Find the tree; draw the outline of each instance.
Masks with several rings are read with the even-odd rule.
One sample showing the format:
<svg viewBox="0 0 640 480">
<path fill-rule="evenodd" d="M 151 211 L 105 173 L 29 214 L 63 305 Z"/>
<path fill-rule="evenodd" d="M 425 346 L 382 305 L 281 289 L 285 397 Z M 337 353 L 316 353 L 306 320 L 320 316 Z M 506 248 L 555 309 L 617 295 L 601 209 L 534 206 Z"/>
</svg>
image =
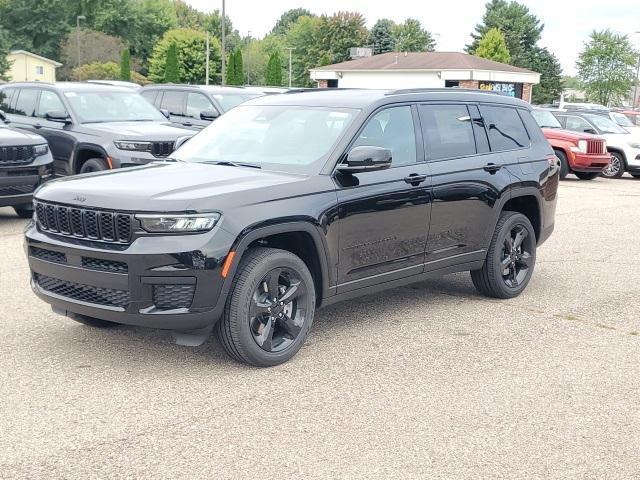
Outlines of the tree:
<svg viewBox="0 0 640 480">
<path fill-rule="evenodd" d="M 131 61 L 129 49 L 124 49 L 121 54 L 120 67 L 120 79 L 124 81 L 131 81 Z"/>
<path fill-rule="evenodd" d="M 265 77 L 265 81 L 266 85 L 271 86 L 281 86 L 283 81 L 282 74 L 282 64 L 280 56 L 278 52 L 274 52 L 269 58 L 267 69 Z"/>
<path fill-rule="evenodd" d="M 526 62 L 527 52 L 534 47 L 540 38 L 544 26 L 536 16 L 530 13 L 527 7 L 514 1 L 508 2 L 504 0 L 491 0 L 486 6 L 482 24 L 475 25 L 475 33 L 471 34 L 473 42 L 466 46 L 467 53 L 475 54 L 481 39 L 493 28 L 498 28 L 504 35 L 506 44 L 511 57 L 511 64 L 522 67 L 527 67 Z"/>
<path fill-rule="evenodd" d="M 393 32 L 394 22 L 388 19 L 379 19 L 374 25 L 369 33 L 368 42 L 369 46 L 373 48 L 373 53 L 376 54 L 390 52 L 394 50 L 394 41 Z"/>
<path fill-rule="evenodd" d="M 11 67 L 11 63 L 7 57 L 10 51 L 10 43 L 7 32 L 0 26 L 0 80 L 9 81 L 10 79 L 7 74 Z"/>
<path fill-rule="evenodd" d="M 320 20 L 318 17 L 303 16 L 298 19 L 290 28 L 286 36 L 286 44 L 293 49 L 292 56 L 292 85 L 299 87 L 312 87 L 313 83 L 309 76 L 309 69 L 317 66 L 319 60 L 322 55 L 317 44 L 317 36 Z"/>
<path fill-rule="evenodd" d="M 410 18 L 405 20 L 402 24 L 395 25 L 392 30 L 393 34 L 395 51 L 416 52 L 433 51 L 435 47 L 435 41 L 428 30 L 423 29 L 419 21 L 415 19 Z"/>
<path fill-rule="evenodd" d="M 365 19 L 360 13 L 354 12 L 341 12 L 336 13 L 331 16 L 322 15 L 319 20 L 314 36 L 314 48 L 316 57 L 313 66 L 319 66 L 319 60 L 323 55 L 327 54 L 331 64 L 345 61 L 350 58 L 350 48 L 355 47 L 360 47 L 366 44 L 368 36 L 368 32 L 365 26 Z"/>
<path fill-rule="evenodd" d="M 536 47 L 531 49 L 526 60 L 529 69 L 541 74 L 540 83 L 533 86 L 532 93 L 532 103 L 553 103 L 553 101 L 559 99 L 564 87 L 562 77 L 562 68 L 557 57 L 546 48 Z"/>
<path fill-rule="evenodd" d="M 271 32 L 271 34 L 282 35 L 286 35 L 292 25 L 297 22 L 300 17 L 305 16 L 309 17 L 313 16 L 309 10 L 302 8 L 297 8 L 295 9 L 291 9 L 283 13 L 276 23 Z"/>
<path fill-rule="evenodd" d="M 244 78 L 243 59 L 241 50 L 239 48 L 235 50 L 234 63 L 234 85 L 243 86 L 245 82 Z"/>
<path fill-rule="evenodd" d="M 126 47 L 122 39 L 93 30 L 89 29 L 72 29 L 63 39 L 60 46 L 60 55 L 59 59 L 63 66 L 58 69 L 56 73 L 57 78 L 65 80 L 70 78 L 72 68 L 78 67 L 77 50 L 77 45 L 80 44 L 81 48 L 81 64 L 96 63 L 120 62 L 120 54 Z"/>
<path fill-rule="evenodd" d="M 165 33 L 162 38 L 155 46 L 149 61 L 149 76 L 152 81 L 157 82 L 165 81 L 165 72 L 167 61 L 167 52 L 172 44 L 175 43 L 177 51 L 178 77 L 177 81 L 181 83 L 204 84 L 206 67 L 205 55 L 206 49 L 206 36 L 204 32 L 188 29 L 174 29 Z M 216 38 L 210 38 L 210 78 L 215 82 L 220 80 L 216 74 L 220 64 L 220 45 Z"/>
<path fill-rule="evenodd" d="M 164 76 L 164 81 L 168 83 L 178 83 L 180 78 L 178 63 L 178 48 L 176 43 L 172 42 L 166 52 L 166 58 Z"/>
<path fill-rule="evenodd" d="M 120 79 L 120 66 L 114 62 L 107 62 L 103 63 L 99 62 L 94 62 L 89 64 L 85 64 L 78 68 L 74 68 L 71 72 L 70 77 L 73 80 L 85 80 L 89 79 L 98 80 L 116 80 Z M 143 85 L 150 82 L 143 76 L 137 72 L 131 71 L 130 74 L 133 82 Z"/>
<path fill-rule="evenodd" d="M 499 62 L 508 64 L 510 61 L 510 54 L 507 48 L 504 36 L 498 28 L 492 28 L 481 39 L 475 52 L 477 56 Z"/>
<path fill-rule="evenodd" d="M 580 53 L 576 64 L 578 71 L 578 75 L 584 87 L 589 98 L 604 105 L 610 105 L 619 102 L 627 96 L 636 79 L 634 70 L 639 52 L 635 52 L 627 36 L 616 34 L 607 29 L 602 31 L 592 31 L 589 42 L 585 44 L 584 50 Z"/>
<path fill-rule="evenodd" d="M 236 82 L 236 74 L 235 69 L 236 65 L 235 58 L 235 51 L 232 51 L 228 56 L 226 66 L 226 85 L 236 85 L 235 80 Z"/>
</svg>

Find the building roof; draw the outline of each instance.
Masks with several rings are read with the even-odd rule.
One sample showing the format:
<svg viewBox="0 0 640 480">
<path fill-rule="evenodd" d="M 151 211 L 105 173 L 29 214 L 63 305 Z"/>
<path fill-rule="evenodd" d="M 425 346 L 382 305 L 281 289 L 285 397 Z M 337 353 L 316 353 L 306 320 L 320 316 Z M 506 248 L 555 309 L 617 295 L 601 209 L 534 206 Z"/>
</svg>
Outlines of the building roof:
<svg viewBox="0 0 640 480">
<path fill-rule="evenodd" d="M 10 55 L 16 55 L 23 54 L 40 60 L 51 64 L 55 67 L 59 67 L 63 64 L 53 60 L 52 60 L 24 50 L 14 50 L 9 52 Z"/>
<path fill-rule="evenodd" d="M 520 73 L 535 73 L 533 71 L 459 52 L 390 52 L 311 69 L 311 71 L 364 71 L 387 70 L 483 70 Z"/>
</svg>

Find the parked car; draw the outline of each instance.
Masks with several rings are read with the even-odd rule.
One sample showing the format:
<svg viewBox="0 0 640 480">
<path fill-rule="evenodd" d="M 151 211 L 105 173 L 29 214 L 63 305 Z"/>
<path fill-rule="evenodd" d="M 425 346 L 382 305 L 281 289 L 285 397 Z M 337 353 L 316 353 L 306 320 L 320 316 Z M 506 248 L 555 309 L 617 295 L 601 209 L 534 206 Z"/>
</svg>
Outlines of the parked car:
<svg viewBox="0 0 640 480">
<path fill-rule="evenodd" d="M 574 173 L 579 179 L 588 180 L 596 178 L 611 163 L 611 156 L 607 150 L 606 141 L 602 138 L 586 133 L 578 133 L 563 129 L 561 124 L 549 110 L 534 109 L 531 113 L 538 124 L 542 129 L 544 135 L 551 145 L 561 164 L 560 175 L 561 180 L 570 173 Z"/>
<path fill-rule="evenodd" d="M 169 118 L 176 125 L 196 130 L 200 130 L 207 126 L 214 120 L 224 113 L 246 101 L 264 95 L 264 93 L 239 87 L 204 86 L 190 85 L 159 84 L 161 85 L 149 85 L 142 88 L 141 93 L 143 97 L 158 108 L 169 112 Z"/>
<path fill-rule="evenodd" d="M 607 149 L 612 156 L 610 165 L 603 170 L 602 175 L 609 178 L 620 178 L 626 170 L 635 178 L 640 178 L 640 141 L 630 133 L 605 116 L 593 113 L 587 113 L 575 110 L 570 112 L 554 111 L 553 113 L 565 129 L 579 132 L 601 135 L 606 141 Z"/>
<path fill-rule="evenodd" d="M 619 110 L 616 112 L 624 114 L 632 123 L 632 124 L 636 126 L 640 126 L 640 111 L 634 110 Z"/>
<path fill-rule="evenodd" d="M 585 110 L 583 109 L 592 110 L 609 111 L 609 108 L 603 105 L 595 103 L 581 102 L 562 102 L 558 105 L 560 109 L 569 110 Z"/>
<path fill-rule="evenodd" d="M 201 343 L 215 326 L 226 352 L 238 360 L 260 366 L 276 365 L 290 359 L 301 347 L 311 327 L 316 307 L 452 272 L 469 271 L 476 289 L 488 297 L 511 298 L 521 294 L 532 277 L 537 249 L 553 232 L 559 172 L 556 156 L 530 113 L 531 107 L 521 100 L 495 94 L 449 90 L 332 90 L 265 96 L 233 109 L 172 153 L 173 160 L 119 172 L 52 181 L 36 193 L 36 219 L 25 231 L 34 292 L 59 313 L 93 326 L 127 324 L 173 330 L 179 344 Z"/>
<path fill-rule="evenodd" d="M 173 126 L 162 113 L 148 103 L 136 92 L 128 88 L 100 84 L 63 82 L 51 84 L 37 83 L 10 83 L 0 88 L 3 98 L 0 108 L 5 110 L 7 119 L 12 126 L 40 134 L 48 141 L 54 160 L 55 175 L 70 175 L 144 164 L 167 157 L 173 152 L 175 142 L 179 137 L 194 136 L 194 131 Z"/>
<path fill-rule="evenodd" d="M 88 83 L 92 83 L 99 84 L 117 86 L 126 87 L 135 90 L 139 90 L 142 86 L 134 82 L 118 80 L 87 80 Z"/>
<path fill-rule="evenodd" d="M 52 166 L 53 160 L 46 141 L 43 137 L 8 127 L 5 123 L 5 113 L 0 109 L 0 207 L 11 206 L 20 217 L 27 218 L 33 216 L 32 195 L 36 188 L 52 177 Z"/>
</svg>

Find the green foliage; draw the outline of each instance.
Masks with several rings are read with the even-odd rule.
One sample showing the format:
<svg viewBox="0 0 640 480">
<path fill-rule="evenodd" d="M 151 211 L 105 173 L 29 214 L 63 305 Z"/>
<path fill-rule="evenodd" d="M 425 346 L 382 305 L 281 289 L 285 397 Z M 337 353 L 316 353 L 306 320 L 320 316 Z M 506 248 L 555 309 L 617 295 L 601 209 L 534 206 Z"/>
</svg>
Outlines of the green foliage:
<svg viewBox="0 0 640 480">
<path fill-rule="evenodd" d="M 235 53 L 234 60 L 234 84 L 239 86 L 244 84 L 244 78 L 243 59 L 241 50 L 238 48 Z"/>
<path fill-rule="evenodd" d="M 178 48 L 176 43 L 172 42 L 166 52 L 166 56 L 164 76 L 164 81 L 168 83 L 178 83 L 180 76 L 178 64 Z"/>
<path fill-rule="evenodd" d="M 435 41 L 429 32 L 421 27 L 421 23 L 415 19 L 410 18 L 405 20 L 402 24 L 395 25 L 392 30 L 394 39 L 394 47 L 395 51 L 415 52 L 434 51 L 435 47 Z"/>
<path fill-rule="evenodd" d="M 540 83 L 533 86 L 532 93 L 532 103 L 551 103 L 555 100 L 559 100 L 564 87 L 562 77 L 562 68 L 556 56 L 547 49 L 535 46 L 528 53 L 526 60 L 528 68 L 541 74 Z"/>
<path fill-rule="evenodd" d="M 295 8 L 287 11 L 283 13 L 276 23 L 270 34 L 283 35 L 287 34 L 290 28 L 300 17 L 305 16 L 309 17 L 313 16 L 309 10 L 302 8 Z"/>
<path fill-rule="evenodd" d="M 80 43 L 80 64 L 96 63 L 119 62 L 121 52 L 127 47 L 121 38 L 108 35 L 104 33 L 89 29 L 82 28 L 78 30 L 74 28 L 64 37 L 60 46 L 60 56 L 59 60 L 64 65 L 56 70 L 56 77 L 59 79 L 69 79 L 71 74 L 71 69 L 78 66 L 77 48 Z"/>
<path fill-rule="evenodd" d="M 269 86 L 281 86 L 283 81 L 282 74 L 282 62 L 280 56 L 278 52 L 275 52 L 270 55 L 267 67 L 265 78 L 265 84 Z"/>
<path fill-rule="evenodd" d="M 225 80 L 226 85 L 236 85 L 236 74 L 235 69 L 236 65 L 235 58 L 235 51 L 232 51 L 228 56 L 226 64 L 226 76 Z"/>
<path fill-rule="evenodd" d="M 120 79 L 124 81 L 131 81 L 131 62 L 130 53 L 128 49 L 124 49 L 121 54 L 120 69 Z"/>
<path fill-rule="evenodd" d="M 373 53 L 376 54 L 390 52 L 394 50 L 394 41 L 393 32 L 394 22 L 388 19 L 379 19 L 374 25 L 371 30 L 367 42 L 369 46 L 373 48 Z"/>
<path fill-rule="evenodd" d="M 327 53 L 331 63 L 337 63 L 345 61 L 349 59 L 350 48 L 355 47 L 360 47 L 366 44 L 368 32 L 365 26 L 365 19 L 360 13 L 354 12 L 337 12 L 331 16 L 321 15 L 315 34 L 315 42 L 320 52 L 318 59 Z"/>
<path fill-rule="evenodd" d="M 477 56 L 499 62 L 508 64 L 510 60 L 510 54 L 507 48 L 504 36 L 498 28 L 492 28 L 481 39 L 475 52 Z"/>
<path fill-rule="evenodd" d="M 286 38 L 286 45 L 293 48 L 292 57 L 292 82 L 293 86 L 304 87 L 310 87 L 314 85 L 309 76 L 309 69 L 316 67 L 322 54 L 316 42 L 320 19 L 317 17 L 302 16 L 291 27 L 288 32 Z"/>
<path fill-rule="evenodd" d="M 534 47 L 539 40 L 544 27 L 536 16 L 530 13 L 527 7 L 514 1 L 508 2 L 504 0 L 491 0 L 486 6 L 486 10 L 483 19 L 483 23 L 476 25 L 475 32 L 471 34 L 473 42 L 466 46 L 466 51 L 471 54 L 475 54 L 481 39 L 493 28 L 498 28 L 504 35 L 506 44 L 511 57 L 511 64 L 522 67 L 526 67 L 526 57 L 530 49 Z"/>
<path fill-rule="evenodd" d="M 584 87 L 583 86 L 579 78 L 572 76 L 563 76 L 562 79 L 563 85 L 565 88 L 574 89 L 581 89 Z"/>
<path fill-rule="evenodd" d="M 10 43 L 8 35 L 6 31 L 0 26 L 0 80 L 9 81 L 8 72 L 11 66 L 11 62 L 7 58 L 7 56 L 10 51 Z"/>
<path fill-rule="evenodd" d="M 172 43 L 176 43 L 178 71 L 177 83 L 204 84 L 206 67 L 205 55 L 206 49 L 206 34 L 200 31 L 188 29 L 174 29 L 165 33 L 162 38 L 155 46 L 149 61 L 149 78 L 155 82 L 165 82 L 168 51 Z M 219 80 L 215 73 L 219 70 L 220 60 L 220 45 L 216 38 L 210 38 L 210 78 L 214 83 Z"/>
<path fill-rule="evenodd" d="M 95 80 L 121 80 L 121 66 L 114 62 L 92 62 L 94 63 L 85 64 L 78 68 L 73 69 L 70 76 L 71 80 L 86 80 L 90 79 Z M 136 72 L 132 71 L 130 73 L 130 80 L 141 85 L 149 83 L 147 78 Z"/>
<path fill-rule="evenodd" d="M 634 70 L 638 57 L 638 52 L 634 51 L 627 35 L 616 34 L 607 29 L 602 31 L 593 31 L 584 49 L 579 55 L 576 65 L 578 70 L 578 75 L 585 89 L 588 96 L 591 100 L 605 105 L 609 105 L 618 103 L 627 96 L 636 79 Z"/>
</svg>

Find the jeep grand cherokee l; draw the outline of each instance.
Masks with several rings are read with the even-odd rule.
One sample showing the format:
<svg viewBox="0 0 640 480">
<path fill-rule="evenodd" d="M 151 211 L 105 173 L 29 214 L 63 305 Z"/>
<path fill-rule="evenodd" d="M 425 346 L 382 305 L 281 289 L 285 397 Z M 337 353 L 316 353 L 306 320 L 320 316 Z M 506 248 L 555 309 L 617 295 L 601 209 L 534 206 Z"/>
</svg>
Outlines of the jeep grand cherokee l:
<svg viewBox="0 0 640 480">
<path fill-rule="evenodd" d="M 52 176 L 52 159 L 46 140 L 38 135 L 24 132 L 8 127 L 5 123 L 5 113 L 0 109 L 0 206 L 12 206 L 19 216 L 25 218 L 31 217 L 33 213 L 32 204 L 32 194 L 37 187 Z"/>
<path fill-rule="evenodd" d="M 303 343 L 311 327 L 316 308 L 353 297 L 452 272 L 469 271 L 478 291 L 493 298 L 510 298 L 520 294 L 531 280 L 538 247 L 553 231 L 559 171 L 557 160 L 525 102 L 489 93 L 444 89 L 421 91 L 335 90 L 265 96 L 234 108 L 174 152 L 166 162 L 50 182 L 36 193 L 36 219 L 26 230 L 26 245 L 34 292 L 59 313 L 91 325 L 127 324 L 173 330 L 179 344 L 199 344 L 215 326 L 226 351 L 238 360 L 261 366 L 276 365 L 292 357 Z"/>
<path fill-rule="evenodd" d="M 193 136 L 194 131 L 173 126 L 163 114 L 147 102 L 136 92 L 129 88 L 99 84 L 64 82 L 52 84 L 37 83 L 9 83 L 0 88 L 3 98 L 0 108 L 4 110 L 10 125 L 40 134 L 48 141 L 54 160 L 54 171 L 57 176 L 70 175 L 144 164 L 171 154 L 177 138 Z"/>
</svg>

